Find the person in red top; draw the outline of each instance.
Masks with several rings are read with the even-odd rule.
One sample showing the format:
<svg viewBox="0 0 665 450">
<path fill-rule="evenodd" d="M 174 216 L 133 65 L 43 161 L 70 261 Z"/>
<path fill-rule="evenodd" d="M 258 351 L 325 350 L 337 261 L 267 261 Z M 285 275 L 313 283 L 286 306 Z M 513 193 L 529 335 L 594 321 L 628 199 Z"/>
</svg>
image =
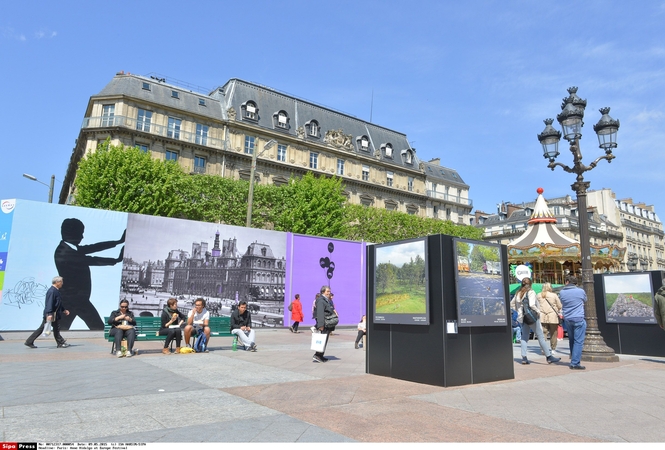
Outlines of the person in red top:
<svg viewBox="0 0 665 450">
<path fill-rule="evenodd" d="M 300 295 L 296 293 L 295 298 L 291 304 L 291 317 L 294 323 L 290 328 L 289 326 L 290 331 L 294 333 L 298 333 L 298 329 L 299 323 L 303 321 L 304 319 L 301 302 L 300 301 Z"/>
</svg>

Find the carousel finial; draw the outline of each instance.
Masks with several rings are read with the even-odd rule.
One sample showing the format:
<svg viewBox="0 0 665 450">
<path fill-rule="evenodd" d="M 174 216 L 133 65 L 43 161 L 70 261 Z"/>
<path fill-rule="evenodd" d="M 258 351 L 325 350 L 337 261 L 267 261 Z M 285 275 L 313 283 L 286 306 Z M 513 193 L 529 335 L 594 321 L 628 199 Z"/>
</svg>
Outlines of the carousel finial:
<svg viewBox="0 0 665 450">
<path fill-rule="evenodd" d="M 544 191 L 545 190 L 541 187 L 539 187 L 538 189 L 537 187 L 537 192 L 539 195 L 543 193 Z"/>
</svg>

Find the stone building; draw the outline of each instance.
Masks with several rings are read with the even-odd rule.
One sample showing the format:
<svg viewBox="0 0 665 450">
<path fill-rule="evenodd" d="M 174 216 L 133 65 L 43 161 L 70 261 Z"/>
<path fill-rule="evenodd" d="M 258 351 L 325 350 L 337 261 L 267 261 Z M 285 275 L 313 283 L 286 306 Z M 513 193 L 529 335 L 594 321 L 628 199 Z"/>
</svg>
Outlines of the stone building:
<svg viewBox="0 0 665 450">
<path fill-rule="evenodd" d="M 59 199 L 60 203 L 68 202 L 73 191 L 75 175 L 79 160 L 109 136 L 113 145 L 137 146 L 158 159 L 174 160 L 189 172 L 249 180 L 253 152 L 257 152 L 256 180 L 260 183 L 282 185 L 291 177 L 311 172 L 318 175 L 338 176 L 343 179 L 346 197 L 350 203 L 382 208 L 469 224 L 472 206 L 469 189 L 455 170 L 439 166 L 438 159 L 427 163 L 420 160 L 404 134 L 266 87 L 234 78 L 207 94 L 197 89 L 168 83 L 163 78 L 139 76 L 120 72 L 99 93 L 90 97 L 81 129 L 71 157 Z"/>
<path fill-rule="evenodd" d="M 268 244 L 256 242 L 250 243 L 243 255 L 238 251 L 236 238 L 224 240 L 220 249 L 219 231 L 215 237 L 213 249 L 209 251 L 207 242 L 193 242 L 191 255 L 181 250 L 172 250 L 167 258 L 164 271 L 164 290 L 174 295 L 214 297 L 234 300 L 237 292 L 238 299 L 252 301 L 283 301 L 286 265 L 284 257 L 276 257 Z"/>
<path fill-rule="evenodd" d="M 612 190 L 606 188 L 587 192 L 590 245 L 614 245 L 627 249 L 621 265 L 621 271 L 642 270 L 665 270 L 663 227 L 653 208 L 642 203 L 634 205 L 631 199 L 617 200 L 616 195 Z M 476 211 L 474 220 L 475 226 L 484 230 L 484 240 L 506 245 L 524 232 L 535 206 L 535 201 L 518 203 L 504 202 L 497 205 L 497 212 L 492 214 Z M 579 233 L 578 210 L 576 200 L 568 196 L 547 199 L 549 207 L 557 221 L 557 228 L 566 235 L 578 241 L 580 237 Z"/>
</svg>

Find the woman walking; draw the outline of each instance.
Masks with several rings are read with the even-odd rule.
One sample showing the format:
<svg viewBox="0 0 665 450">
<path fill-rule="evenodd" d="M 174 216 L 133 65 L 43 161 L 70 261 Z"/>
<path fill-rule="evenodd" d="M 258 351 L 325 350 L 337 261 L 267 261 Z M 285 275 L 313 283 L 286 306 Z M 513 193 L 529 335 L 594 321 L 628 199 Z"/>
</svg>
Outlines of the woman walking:
<svg viewBox="0 0 665 450">
<path fill-rule="evenodd" d="M 532 288 L 532 282 L 530 278 L 526 277 L 521 280 L 521 287 L 514 296 L 510 306 L 518 312 L 518 321 L 521 325 L 521 347 L 522 365 L 530 364 L 527 355 L 527 343 L 531 329 L 537 338 L 543 352 L 547 357 L 548 364 L 554 363 L 560 361 L 560 358 L 552 356 L 551 351 L 543 335 L 539 314 L 538 303 L 535 293 Z M 524 304 L 528 305 L 531 309 L 535 309 L 538 313 L 534 324 L 527 324 L 524 318 Z"/>
<path fill-rule="evenodd" d="M 544 283 L 542 287 L 542 292 L 537 297 L 540 309 L 540 318 L 542 327 L 544 332 L 548 333 L 548 337 L 551 349 L 553 352 L 557 346 L 559 321 L 562 307 L 559 297 L 552 290 L 551 283 Z"/>
<path fill-rule="evenodd" d="M 296 293 L 295 298 L 291 304 L 291 317 L 294 322 L 291 327 L 289 327 L 290 331 L 294 333 L 298 333 L 299 323 L 304 320 L 302 309 L 302 305 L 300 301 L 300 295 Z"/>
</svg>

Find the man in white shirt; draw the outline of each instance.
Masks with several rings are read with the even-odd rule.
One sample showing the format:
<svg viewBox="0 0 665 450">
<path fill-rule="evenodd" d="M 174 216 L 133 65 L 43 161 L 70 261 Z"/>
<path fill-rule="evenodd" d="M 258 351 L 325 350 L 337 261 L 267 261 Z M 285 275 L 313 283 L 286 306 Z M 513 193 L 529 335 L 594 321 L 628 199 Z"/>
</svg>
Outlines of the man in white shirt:
<svg viewBox="0 0 665 450">
<path fill-rule="evenodd" d="M 210 330 L 209 325 L 210 313 L 205 308 L 206 301 L 202 298 L 197 298 L 194 303 L 194 309 L 190 310 L 187 320 L 187 324 L 184 329 L 185 337 L 185 342 L 189 344 L 192 333 L 195 329 L 199 330 L 202 329 L 206 336 L 206 342 L 209 346 L 210 338 Z"/>
</svg>

